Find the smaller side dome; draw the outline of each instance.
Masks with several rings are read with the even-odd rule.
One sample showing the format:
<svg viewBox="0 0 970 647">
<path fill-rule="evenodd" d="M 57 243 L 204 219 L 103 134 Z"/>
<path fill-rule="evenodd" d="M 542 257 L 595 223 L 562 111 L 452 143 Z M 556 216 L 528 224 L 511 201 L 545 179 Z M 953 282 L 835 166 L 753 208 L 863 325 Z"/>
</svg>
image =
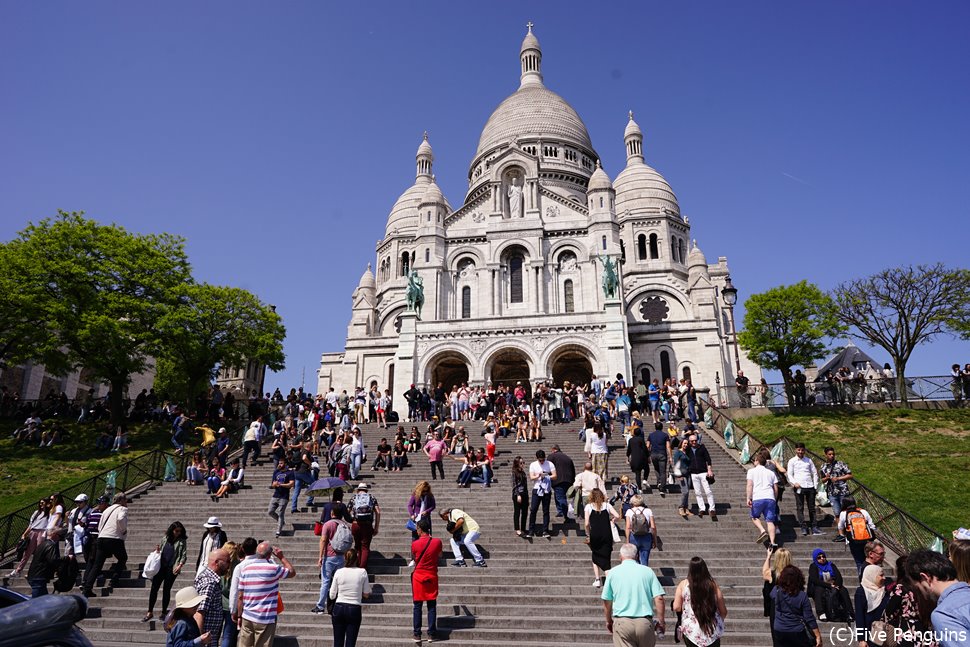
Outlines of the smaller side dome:
<svg viewBox="0 0 970 647">
<path fill-rule="evenodd" d="M 433 154 L 432 149 L 428 140 L 428 133 L 426 130 L 423 134 L 423 139 L 418 148 L 416 153 L 416 157 L 419 158 L 423 156 L 429 157 L 433 162 Z"/>
<path fill-rule="evenodd" d="M 588 186 L 588 192 L 603 190 L 612 190 L 613 186 L 609 177 L 602 168 L 598 159 L 597 161 L 596 168 L 590 178 Z"/>
<path fill-rule="evenodd" d="M 363 290 L 372 290 L 376 289 L 376 280 L 372 271 L 372 267 L 369 262 L 365 271 L 360 278 L 357 288 Z"/>
<path fill-rule="evenodd" d="M 696 267 L 702 267 L 705 272 L 708 268 L 706 258 L 698 246 L 695 238 L 692 247 L 687 259 L 687 265 L 690 270 Z"/>
<path fill-rule="evenodd" d="M 420 205 L 435 204 L 445 205 L 447 203 L 442 193 L 435 180 L 435 176 L 432 176 L 431 181 L 428 185 L 421 200 Z"/>
<path fill-rule="evenodd" d="M 528 50 L 535 50 L 542 51 L 537 37 L 532 32 L 533 23 L 529 22 L 527 25 L 527 33 L 523 40 L 520 50 L 520 55 Z"/>
</svg>

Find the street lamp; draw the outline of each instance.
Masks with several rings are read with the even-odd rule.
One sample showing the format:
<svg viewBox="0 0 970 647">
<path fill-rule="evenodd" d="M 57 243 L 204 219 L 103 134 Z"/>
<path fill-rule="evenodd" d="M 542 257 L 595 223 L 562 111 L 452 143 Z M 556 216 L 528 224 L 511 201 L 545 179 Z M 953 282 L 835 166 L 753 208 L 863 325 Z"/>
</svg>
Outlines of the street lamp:
<svg viewBox="0 0 970 647">
<path fill-rule="evenodd" d="M 736 363 L 736 374 L 740 373 L 740 362 L 739 358 L 737 336 L 733 309 L 737 302 L 737 295 L 738 291 L 731 282 L 730 276 L 727 276 L 724 285 L 721 290 L 723 301 L 729 312 L 731 327 L 733 335 L 735 363 Z"/>
</svg>

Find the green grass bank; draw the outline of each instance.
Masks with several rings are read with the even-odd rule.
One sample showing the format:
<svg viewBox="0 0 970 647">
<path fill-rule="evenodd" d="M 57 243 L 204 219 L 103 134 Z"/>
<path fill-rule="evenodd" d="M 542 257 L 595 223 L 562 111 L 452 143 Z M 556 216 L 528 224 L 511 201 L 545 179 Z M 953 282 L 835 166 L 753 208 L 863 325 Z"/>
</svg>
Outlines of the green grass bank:
<svg viewBox="0 0 970 647">
<path fill-rule="evenodd" d="M 737 421 L 739 426 L 763 442 L 770 443 L 783 435 L 805 443 L 809 450 L 821 455 L 825 446 L 835 447 L 839 458 L 847 463 L 858 480 L 934 529 L 946 535 L 956 528 L 970 525 L 970 506 L 966 480 L 970 470 L 970 409 L 938 410 L 914 410 L 896 409 L 850 412 L 818 408 L 804 413 L 755 417 Z"/>
</svg>

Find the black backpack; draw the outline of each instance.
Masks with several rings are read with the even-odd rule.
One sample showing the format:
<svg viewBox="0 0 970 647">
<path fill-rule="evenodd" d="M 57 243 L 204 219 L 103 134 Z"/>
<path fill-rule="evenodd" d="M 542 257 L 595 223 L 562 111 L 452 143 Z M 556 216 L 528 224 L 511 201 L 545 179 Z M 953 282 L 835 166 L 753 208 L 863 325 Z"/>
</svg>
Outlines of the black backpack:
<svg viewBox="0 0 970 647">
<path fill-rule="evenodd" d="M 827 617 L 830 622 L 849 622 L 852 618 L 852 610 L 847 608 L 844 604 L 844 600 L 838 589 L 829 587 L 826 594 L 827 600 L 828 613 Z"/>
<path fill-rule="evenodd" d="M 76 559 L 65 558 L 60 560 L 60 563 L 57 569 L 56 578 L 53 584 L 54 591 L 65 593 L 70 591 L 74 588 L 79 572 L 79 567 Z"/>
</svg>

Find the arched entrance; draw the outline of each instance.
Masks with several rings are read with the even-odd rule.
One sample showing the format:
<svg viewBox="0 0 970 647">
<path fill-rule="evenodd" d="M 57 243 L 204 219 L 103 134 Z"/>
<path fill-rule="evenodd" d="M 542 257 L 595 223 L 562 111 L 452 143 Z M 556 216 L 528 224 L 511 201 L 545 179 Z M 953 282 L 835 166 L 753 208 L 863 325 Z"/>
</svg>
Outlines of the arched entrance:
<svg viewBox="0 0 970 647">
<path fill-rule="evenodd" d="M 428 385 L 430 389 L 436 387 L 441 382 L 446 390 L 450 390 L 453 386 L 469 382 L 469 369 L 467 359 L 458 352 L 448 351 L 437 356 L 429 364 Z"/>
<path fill-rule="evenodd" d="M 566 380 L 575 385 L 584 385 L 589 384 L 593 377 L 593 370 L 588 351 L 578 346 L 564 346 L 553 354 L 550 360 L 549 373 L 552 377 L 554 384 L 561 386 Z"/>
<path fill-rule="evenodd" d="M 523 351 L 513 348 L 507 348 L 499 351 L 491 357 L 486 373 L 488 379 L 494 385 L 502 384 L 508 387 L 513 387 L 520 381 L 529 393 L 530 391 L 529 381 L 530 377 L 529 359 Z"/>
</svg>

